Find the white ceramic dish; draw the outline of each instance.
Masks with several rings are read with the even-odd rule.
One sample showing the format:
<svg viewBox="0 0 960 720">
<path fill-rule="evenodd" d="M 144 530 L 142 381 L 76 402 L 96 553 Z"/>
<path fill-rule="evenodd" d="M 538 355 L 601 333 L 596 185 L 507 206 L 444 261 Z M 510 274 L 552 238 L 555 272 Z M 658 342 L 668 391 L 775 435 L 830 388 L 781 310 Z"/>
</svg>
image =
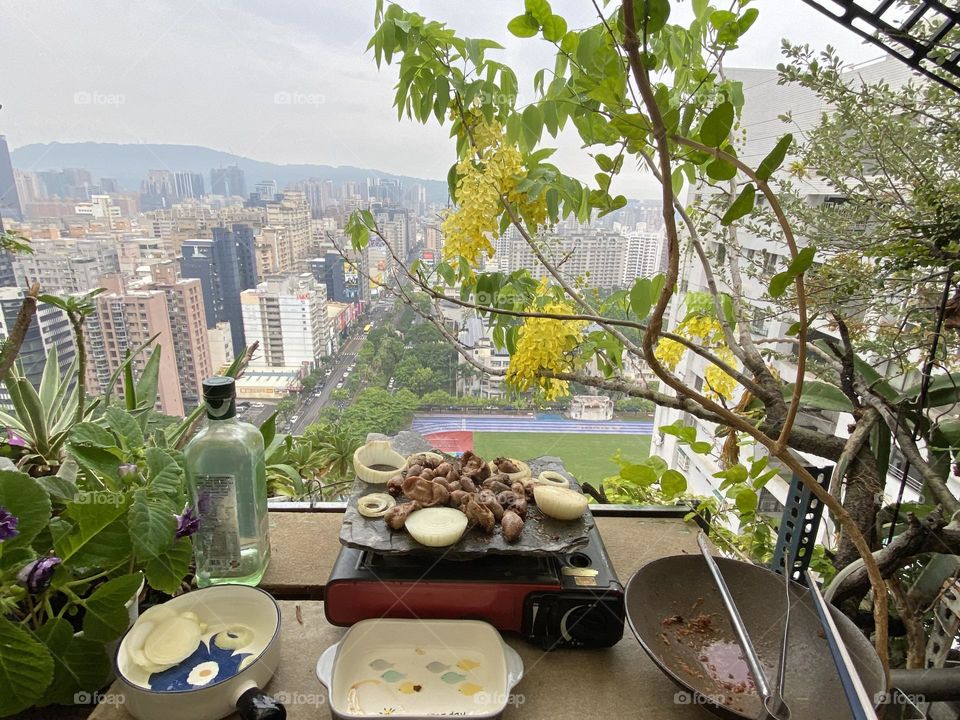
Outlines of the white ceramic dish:
<svg viewBox="0 0 960 720">
<path fill-rule="evenodd" d="M 317 664 L 318 679 L 327 688 L 332 716 L 340 718 L 373 718 L 388 715 L 407 718 L 433 718 L 444 715 L 490 718 L 499 716 L 508 704 L 511 692 L 523 676 L 523 664 L 518 654 L 504 642 L 494 627 L 482 621 L 454 620 L 369 619 L 354 624 L 341 641 L 324 651 Z"/>
<path fill-rule="evenodd" d="M 238 711 L 243 718 L 278 719 L 285 717 L 285 710 L 262 691 L 274 674 L 280 659 L 280 610 L 269 594 L 255 587 L 225 584 L 193 591 L 172 599 L 162 605 L 178 614 L 193 612 L 204 626 L 197 650 L 188 658 L 169 670 L 151 674 L 133 660 L 129 630 L 118 647 L 116 657 L 116 674 L 122 685 L 126 710 L 138 720 L 170 720 L 174 718 L 189 718 L 193 720 L 217 720 Z M 213 641 L 214 635 L 242 625 L 250 631 L 249 640 L 241 647 L 226 650 Z"/>
</svg>

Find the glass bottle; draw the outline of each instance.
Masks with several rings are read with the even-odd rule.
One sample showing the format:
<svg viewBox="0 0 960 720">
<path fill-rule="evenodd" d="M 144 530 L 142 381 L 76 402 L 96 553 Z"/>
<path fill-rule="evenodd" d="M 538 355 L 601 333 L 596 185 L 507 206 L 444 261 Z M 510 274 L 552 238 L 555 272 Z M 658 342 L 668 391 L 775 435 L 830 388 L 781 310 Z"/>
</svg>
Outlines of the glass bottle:
<svg viewBox="0 0 960 720">
<path fill-rule="evenodd" d="M 269 562 L 270 552 L 268 529 L 267 494 L 263 438 L 258 428 L 236 418 L 236 391 L 233 377 L 215 376 L 203 381 L 203 393 L 208 423 L 188 444 L 184 450 L 187 478 L 199 523 L 193 542 L 198 587 L 222 583 L 259 584 Z"/>
</svg>

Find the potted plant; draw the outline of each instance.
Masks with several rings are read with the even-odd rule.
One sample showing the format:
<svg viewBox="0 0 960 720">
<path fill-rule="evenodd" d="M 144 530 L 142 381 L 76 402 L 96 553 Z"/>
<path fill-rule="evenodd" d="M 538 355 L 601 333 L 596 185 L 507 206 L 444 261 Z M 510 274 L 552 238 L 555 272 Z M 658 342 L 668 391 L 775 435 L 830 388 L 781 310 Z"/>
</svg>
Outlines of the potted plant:
<svg viewBox="0 0 960 720">
<path fill-rule="evenodd" d="M 84 397 L 84 353 L 61 375 L 56 350 L 49 353 L 39 388 L 34 388 L 11 362 L 4 379 L 14 412 L 0 414 L 0 421 L 8 427 L 0 473 L 0 718 L 36 705 L 84 703 L 111 679 L 111 648 L 131 624 L 141 590 L 164 596 L 180 592 L 190 571 L 192 556 L 191 536 L 199 524 L 188 505 L 181 450 L 200 417 L 201 407 L 180 421 L 155 412 L 161 348 L 154 346 L 138 378 L 134 378 L 132 359 L 150 345 L 153 339 L 129 353 L 101 396 L 89 401 Z M 82 348 L 82 324 L 91 304 L 48 298 L 67 311 Z M 249 353 L 238 358 L 227 372 L 237 375 Z M 112 392 L 122 376 L 122 399 Z"/>
</svg>

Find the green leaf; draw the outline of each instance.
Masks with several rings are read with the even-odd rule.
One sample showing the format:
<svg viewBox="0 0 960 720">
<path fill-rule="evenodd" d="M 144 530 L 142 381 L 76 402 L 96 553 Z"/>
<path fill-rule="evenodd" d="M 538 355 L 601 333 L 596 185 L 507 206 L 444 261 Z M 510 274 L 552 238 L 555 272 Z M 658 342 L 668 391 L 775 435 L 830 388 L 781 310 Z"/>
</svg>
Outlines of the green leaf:
<svg viewBox="0 0 960 720">
<path fill-rule="evenodd" d="M 759 11 L 755 8 L 748 8 L 738 20 L 737 22 L 739 29 L 741 35 L 747 31 L 755 22 L 759 15 Z"/>
<path fill-rule="evenodd" d="M 539 24 L 531 13 L 526 13 L 510 20 L 507 26 L 508 31 L 515 36 L 523 38 L 532 37 L 537 34 L 540 28 Z"/>
<path fill-rule="evenodd" d="M 53 618 L 36 631 L 36 635 L 46 646 L 54 661 L 54 672 L 53 679 L 38 705 L 56 704 L 71 705 L 75 703 L 75 694 L 82 691 L 91 692 L 103 687 L 109 679 L 111 663 L 103 643 L 75 635 L 73 628 L 65 618 Z"/>
<path fill-rule="evenodd" d="M 734 108 L 731 102 L 726 101 L 713 108 L 703 121 L 700 131 L 700 137 L 703 143 L 711 147 L 718 147 L 727 140 L 734 121 Z"/>
<path fill-rule="evenodd" d="M 91 422 L 85 422 L 75 425 L 70 434 L 70 444 L 87 445 L 101 447 L 116 447 L 116 438 L 108 431 L 96 424 Z"/>
<path fill-rule="evenodd" d="M 172 543 L 177 524 L 173 511 L 168 502 L 149 496 L 146 490 L 142 489 L 134 493 L 133 501 L 128 512 L 128 520 L 132 545 L 139 561 L 146 561 L 158 555 L 169 547 Z"/>
<path fill-rule="evenodd" d="M 541 23 L 545 22 L 552 14 L 551 6 L 547 0 L 525 0 L 524 4 L 526 12 L 532 16 L 537 22 Z"/>
<path fill-rule="evenodd" d="M 72 524 L 67 532 L 54 540 L 55 553 L 66 563 L 79 567 L 113 567 L 127 559 L 132 551 L 132 547 L 126 522 L 126 508 L 122 495 L 106 493 L 79 493 L 76 500 L 68 504 L 64 516 Z"/>
<path fill-rule="evenodd" d="M 137 403 L 139 407 L 151 408 L 155 405 L 157 397 L 158 378 L 161 358 L 162 346 L 156 344 L 144 366 L 139 379 L 135 384 Z"/>
<path fill-rule="evenodd" d="M 126 631 L 129 625 L 129 615 L 126 605 L 138 592 L 143 581 L 143 574 L 138 572 L 112 579 L 97 588 L 83 603 L 86 610 L 83 622 L 84 635 L 87 639 L 108 642 L 116 639 Z"/>
<path fill-rule="evenodd" d="M 563 39 L 567 31 L 567 24 L 564 18 L 558 15 L 551 15 L 542 23 L 543 38 L 551 42 L 558 42 Z"/>
<path fill-rule="evenodd" d="M 659 32 L 666 25 L 671 9 L 669 0 L 633 0 L 635 10 L 636 30 L 639 37 Z"/>
<path fill-rule="evenodd" d="M 650 278 L 638 278 L 630 292 L 630 303 L 636 319 L 640 322 L 647 317 L 655 301 L 655 298 L 652 291 L 652 283 Z"/>
<path fill-rule="evenodd" d="M 692 4 L 695 17 L 702 22 L 706 16 L 706 13 L 709 8 L 708 0 L 693 0 Z"/>
<path fill-rule="evenodd" d="M 275 410 L 260 427 L 261 435 L 263 439 L 264 447 L 269 447 L 269 446 L 276 434 L 276 425 L 277 413 Z"/>
<path fill-rule="evenodd" d="M 782 164 L 785 158 L 787 152 L 793 140 L 792 134 L 787 134 L 780 139 L 772 150 L 763 160 L 760 164 L 756 172 L 757 176 L 763 181 L 767 181 L 772 175 Z"/>
<path fill-rule="evenodd" d="M 75 484 L 69 480 L 59 475 L 36 478 L 36 481 L 42 486 L 49 496 L 52 503 L 63 504 L 75 499 L 78 490 Z"/>
<path fill-rule="evenodd" d="M 759 498 L 758 493 L 751 488 L 747 487 L 741 487 L 738 491 L 735 498 L 735 503 L 737 508 L 740 513 L 754 513 L 758 506 Z"/>
<path fill-rule="evenodd" d="M 668 469 L 662 475 L 660 479 L 660 484 L 661 490 L 667 499 L 672 499 L 680 496 L 687 490 L 687 481 L 683 474 L 676 470 L 672 469 Z"/>
<path fill-rule="evenodd" d="M 184 490 L 183 483 L 183 473 L 180 466 L 170 454 L 160 448 L 148 447 L 145 453 L 147 466 L 149 473 L 147 488 L 151 496 L 161 496 L 172 502 L 180 501 Z"/>
<path fill-rule="evenodd" d="M 180 538 L 165 552 L 149 561 L 145 567 L 147 581 L 151 587 L 167 594 L 172 594 L 179 590 L 183 579 L 187 576 L 192 558 L 192 543 L 190 538 Z"/>
<path fill-rule="evenodd" d="M 41 380 L 39 393 L 41 404 L 44 409 L 45 422 L 52 424 L 54 420 L 50 415 L 50 411 L 57 399 L 57 392 L 61 381 L 58 356 L 56 345 L 52 345 L 47 354 Z"/>
<path fill-rule="evenodd" d="M 457 163 L 454 163 L 449 169 L 447 177 L 448 192 L 450 199 L 454 202 L 456 202 L 456 191 L 458 179 L 457 167 Z"/>
<path fill-rule="evenodd" d="M 528 105 L 524 110 L 521 117 L 522 129 L 522 134 L 524 143 L 529 150 L 535 147 L 539 140 L 542 132 L 543 120 L 542 111 L 535 105 Z"/>
<path fill-rule="evenodd" d="M 737 168 L 732 164 L 718 159 L 716 159 L 706 165 L 705 170 L 706 174 L 713 180 L 722 181 L 733 179 L 737 174 Z"/>
<path fill-rule="evenodd" d="M 50 523 L 51 502 L 47 491 L 34 479 L 25 473 L 3 469 L 0 473 L 0 506 L 18 518 L 17 535 L 7 539 L 0 546 L 0 551 L 5 552 L 17 547 L 27 547 L 40 532 Z"/>
<path fill-rule="evenodd" d="M 0 615 L 0 716 L 9 716 L 20 712 L 33 705 L 41 698 L 54 677 L 54 661 L 44 644 L 22 628 Z"/>
<path fill-rule="evenodd" d="M 645 464 L 626 464 L 621 467 L 619 474 L 621 478 L 629 482 L 645 487 L 652 485 L 657 481 L 657 473 L 653 468 Z"/>
<path fill-rule="evenodd" d="M 793 282 L 795 278 L 788 270 L 777 274 L 771 278 L 768 288 L 769 293 L 771 297 L 778 298 L 782 296 Z M 799 333 L 799 325 L 796 332 Z"/>
<path fill-rule="evenodd" d="M 569 31 L 564 36 L 560 44 L 561 50 L 566 53 L 572 55 L 575 53 L 579 44 L 580 34 L 574 31 Z"/>
<path fill-rule="evenodd" d="M 117 407 L 108 407 L 105 412 L 105 418 L 108 425 L 120 439 L 125 449 L 139 448 L 144 445 L 144 436 L 140 425 L 130 413 Z"/>
<path fill-rule="evenodd" d="M 721 219 L 721 224 L 725 226 L 730 224 L 751 212 L 754 206 L 756 189 L 752 183 L 747 183 Z"/>
<path fill-rule="evenodd" d="M 821 409 L 838 412 L 853 412 L 853 407 L 848 397 L 837 387 L 821 381 L 813 380 L 804 380 L 801 398 L 801 404 Z M 789 400 L 793 391 L 793 383 L 783 385 L 783 394 L 785 399 Z"/>
<path fill-rule="evenodd" d="M 811 245 L 800 250 L 797 255 L 792 261 L 787 270 L 795 277 L 809 270 L 813 263 L 817 249 Z"/>
</svg>

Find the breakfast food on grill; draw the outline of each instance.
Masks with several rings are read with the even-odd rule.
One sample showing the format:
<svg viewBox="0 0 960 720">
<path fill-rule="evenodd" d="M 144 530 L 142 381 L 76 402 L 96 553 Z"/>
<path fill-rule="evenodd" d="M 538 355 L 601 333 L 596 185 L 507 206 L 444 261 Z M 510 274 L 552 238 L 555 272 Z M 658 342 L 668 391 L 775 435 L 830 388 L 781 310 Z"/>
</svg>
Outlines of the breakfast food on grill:
<svg viewBox="0 0 960 720">
<path fill-rule="evenodd" d="M 470 527 L 489 536 L 499 531 L 508 544 L 518 542 L 527 521 L 530 504 L 534 502 L 543 514 L 535 516 L 538 523 L 544 516 L 557 520 L 572 521 L 580 518 L 588 504 L 588 499 L 570 485 L 570 481 L 560 473 L 545 471 L 533 479 L 527 464 L 511 458 L 499 457 L 489 463 L 474 453 L 467 450 L 460 459 L 445 457 L 435 453 L 419 453 L 407 457 L 407 468 L 387 481 L 386 492 L 367 495 L 358 500 L 358 511 L 370 519 L 382 518 L 389 528 L 396 531 L 405 530 L 419 543 L 431 547 L 444 547 L 456 543 Z"/>
</svg>

